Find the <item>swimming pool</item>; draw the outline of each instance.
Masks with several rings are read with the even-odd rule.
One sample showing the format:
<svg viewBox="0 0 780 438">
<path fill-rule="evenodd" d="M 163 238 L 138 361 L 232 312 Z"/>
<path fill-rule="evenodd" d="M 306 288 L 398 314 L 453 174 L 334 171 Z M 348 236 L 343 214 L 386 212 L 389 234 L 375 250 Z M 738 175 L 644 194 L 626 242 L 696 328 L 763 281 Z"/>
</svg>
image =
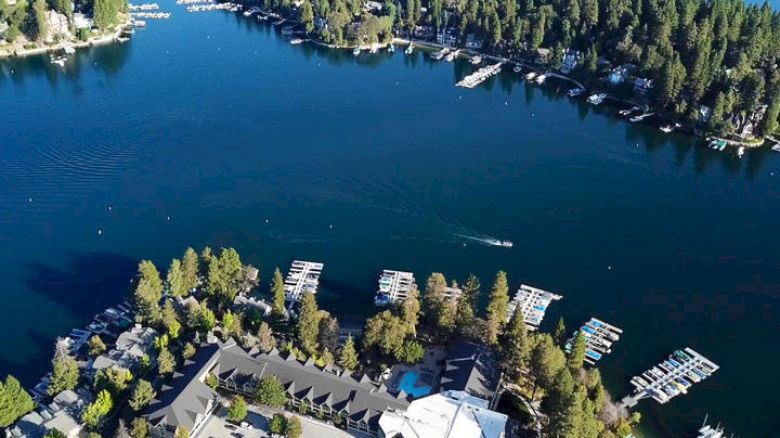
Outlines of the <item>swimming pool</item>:
<svg viewBox="0 0 780 438">
<path fill-rule="evenodd" d="M 414 371 L 407 371 L 402 377 L 399 386 L 406 394 L 410 395 L 415 398 L 418 398 L 427 395 L 431 392 L 432 387 L 425 385 L 419 386 L 415 386 L 418 379 L 418 372 Z"/>
</svg>

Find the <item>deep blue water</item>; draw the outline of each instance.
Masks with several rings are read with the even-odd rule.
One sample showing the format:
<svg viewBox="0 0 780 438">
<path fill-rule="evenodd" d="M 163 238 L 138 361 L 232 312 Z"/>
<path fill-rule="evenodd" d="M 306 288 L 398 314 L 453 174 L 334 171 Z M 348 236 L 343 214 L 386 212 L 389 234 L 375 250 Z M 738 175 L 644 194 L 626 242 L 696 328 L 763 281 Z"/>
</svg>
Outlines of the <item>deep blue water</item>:
<svg viewBox="0 0 780 438">
<path fill-rule="evenodd" d="M 624 329 L 623 338 L 599 365 L 616 398 L 631 390 L 628 380 L 679 347 L 690 346 L 723 366 L 714 377 L 666 405 L 642 401 L 645 426 L 659 436 L 687 436 L 707 413 L 742 437 L 774 436 L 779 427 L 772 393 L 780 390 L 775 374 L 780 278 L 778 253 L 780 161 L 770 150 L 751 151 L 742 159 L 708 150 L 692 140 L 612 118 L 609 110 L 566 100 L 551 84 L 543 89 L 526 86 L 509 72 L 472 91 L 452 86 L 470 67 L 384 53 L 358 58 L 309 46 L 291 46 L 270 27 L 224 12 L 192 14 L 166 0 L 162 5 L 175 14 L 168 22 L 151 23 L 126 44 L 81 51 L 63 72 L 42 57 L 0 63 L 0 294 L 5 310 L 0 321 L 0 375 L 10 371 L 30 383 L 47 370 L 54 338 L 86 323 L 93 314 L 122 297 L 139 258 L 153 258 L 162 268 L 188 245 L 234 246 L 268 278 L 276 265 L 286 269 L 293 257 L 326 262 L 319 302 L 345 321 L 358 321 L 373 312 L 372 297 L 382 268 L 413 270 L 421 282 L 434 269 L 459 280 L 474 271 L 487 288 L 497 270 L 506 269 L 513 289 L 524 283 L 560 292 L 565 298 L 550 308 L 545 327 L 564 315 L 571 329 L 593 315 Z M 513 239 L 512 250 L 478 245 L 461 235 Z"/>
</svg>

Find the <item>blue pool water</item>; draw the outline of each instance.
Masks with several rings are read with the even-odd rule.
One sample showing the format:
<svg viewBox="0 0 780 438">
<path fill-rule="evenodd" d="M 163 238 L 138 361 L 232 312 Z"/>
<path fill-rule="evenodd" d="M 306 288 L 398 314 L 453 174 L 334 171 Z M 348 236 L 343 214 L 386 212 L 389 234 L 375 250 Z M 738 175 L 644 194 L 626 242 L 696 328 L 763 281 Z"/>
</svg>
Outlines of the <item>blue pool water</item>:
<svg viewBox="0 0 780 438">
<path fill-rule="evenodd" d="M 418 398 L 427 395 L 431 392 L 431 387 L 426 385 L 416 387 L 415 385 L 418 378 L 418 373 L 414 371 L 408 371 L 403 375 L 399 385 L 402 390 L 413 397 Z"/>
</svg>

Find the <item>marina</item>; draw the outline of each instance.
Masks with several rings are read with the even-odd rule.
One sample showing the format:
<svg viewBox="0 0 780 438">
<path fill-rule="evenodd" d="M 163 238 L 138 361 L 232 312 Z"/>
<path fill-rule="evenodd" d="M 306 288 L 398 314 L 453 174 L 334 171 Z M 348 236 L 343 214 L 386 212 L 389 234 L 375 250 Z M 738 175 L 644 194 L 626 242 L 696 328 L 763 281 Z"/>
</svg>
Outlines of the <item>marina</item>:
<svg viewBox="0 0 780 438">
<path fill-rule="evenodd" d="M 376 306 L 384 306 L 401 302 L 407 298 L 410 291 L 417 286 L 415 280 L 413 273 L 409 272 L 390 270 L 383 270 L 378 281 L 378 289 L 374 301 Z"/>
<path fill-rule="evenodd" d="M 652 398 L 663 405 L 673 398 L 681 394 L 686 394 L 693 384 L 703 381 L 719 369 L 719 366 L 694 350 L 686 347 L 682 350 L 675 350 L 667 359 L 638 376 L 632 378 L 631 383 L 635 388 L 635 392 L 631 395 L 624 397 L 621 403 L 627 407 L 634 407 L 640 399 Z"/>
<path fill-rule="evenodd" d="M 508 308 L 508 316 L 507 320 L 509 320 L 517 309 L 520 309 L 523 313 L 524 320 L 529 330 L 537 330 L 543 319 L 549 306 L 552 302 L 562 299 L 562 296 L 540 289 L 523 284 L 519 288 L 514 297 L 510 302 Z"/>
<path fill-rule="evenodd" d="M 475 72 L 465 77 L 460 81 L 456 83 L 456 86 L 468 88 L 473 88 L 480 84 L 489 78 L 499 73 L 501 70 L 502 63 L 498 63 L 481 68 Z"/>
<path fill-rule="evenodd" d="M 319 284 L 319 278 L 324 267 L 324 263 L 306 261 L 294 260 L 284 282 L 285 300 L 291 304 L 299 302 L 301 300 L 303 293 L 309 293 L 316 294 Z"/>
<path fill-rule="evenodd" d="M 585 362 L 591 365 L 595 365 L 605 355 L 611 353 L 611 348 L 613 344 L 619 340 L 623 330 L 605 322 L 592 316 L 589 321 L 582 325 L 578 331 L 582 333 L 585 337 L 586 352 L 585 357 Z M 565 350 L 570 353 L 574 340 L 574 336 L 565 343 Z"/>
</svg>

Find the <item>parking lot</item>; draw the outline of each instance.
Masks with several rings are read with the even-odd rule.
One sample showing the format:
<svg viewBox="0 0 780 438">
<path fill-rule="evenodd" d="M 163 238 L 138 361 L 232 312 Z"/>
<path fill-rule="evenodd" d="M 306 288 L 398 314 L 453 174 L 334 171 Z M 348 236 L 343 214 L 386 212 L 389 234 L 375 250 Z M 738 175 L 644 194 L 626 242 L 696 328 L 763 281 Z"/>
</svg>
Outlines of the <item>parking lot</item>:
<svg viewBox="0 0 780 438">
<path fill-rule="evenodd" d="M 226 408 L 220 408 L 211 416 L 197 434 L 197 438 L 261 438 L 270 437 L 268 430 L 269 419 L 274 413 L 282 412 L 256 406 L 250 406 L 249 413 L 245 421 L 246 425 L 243 427 L 229 423 L 226 419 Z M 355 436 L 328 424 L 309 418 L 298 415 L 301 421 L 304 438 L 355 438 Z M 292 414 L 284 412 L 288 417 Z"/>
</svg>

